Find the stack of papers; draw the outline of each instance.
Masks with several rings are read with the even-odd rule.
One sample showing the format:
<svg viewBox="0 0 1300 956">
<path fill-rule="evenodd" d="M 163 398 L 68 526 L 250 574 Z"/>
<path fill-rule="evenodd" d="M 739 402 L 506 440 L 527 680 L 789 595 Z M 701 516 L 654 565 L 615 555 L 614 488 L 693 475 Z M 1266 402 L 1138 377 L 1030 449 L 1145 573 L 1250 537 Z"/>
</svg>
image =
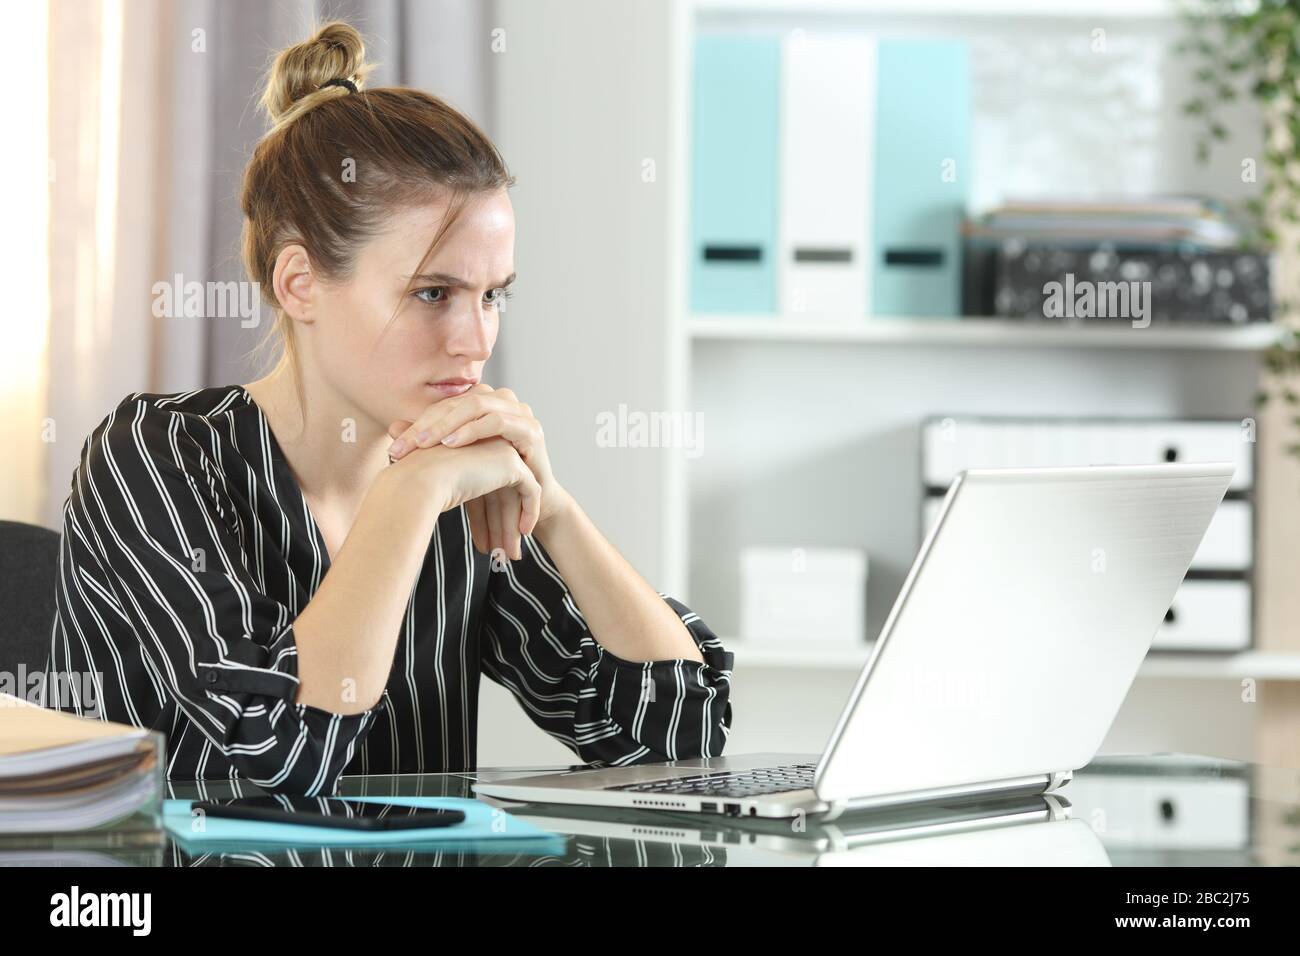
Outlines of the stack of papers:
<svg viewBox="0 0 1300 956">
<path fill-rule="evenodd" d="M 1021 239 L 1026 241 L 1059 244 L 1085 244 L 1108 243 L 1157 247 L 1172 244 L 1210 249 L 1234 248 L 1240 245 L 1243 237 L 1237 225 L 1229 219 L 1223 205 L 1205 197 L 1147 197 L 1094 200 L 1012 200 L 988 212 L 977 221 L 966 223 L 964 230 L 967 236 L 985 239 Z"/>
<path fill-rule="evenodd" d="M 104 828 L 138 816 L 156 826 L 161 806 L 162 784 L 162 735 L 136 727 L 49 710 L 9 694 L 0 694 L 0 834 L 64 833 Z"/>
</svg>

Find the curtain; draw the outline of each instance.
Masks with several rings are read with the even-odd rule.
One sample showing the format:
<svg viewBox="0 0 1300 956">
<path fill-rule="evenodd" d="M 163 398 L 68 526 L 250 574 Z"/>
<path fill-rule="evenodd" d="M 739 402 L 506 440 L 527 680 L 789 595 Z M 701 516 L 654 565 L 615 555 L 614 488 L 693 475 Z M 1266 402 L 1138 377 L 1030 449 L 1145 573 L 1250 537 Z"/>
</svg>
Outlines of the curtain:
<svg viewBox="0 0 1300 956">
<path fill-rule="evenodd" d="M 156 271 L 153 234 L 166 158 L 151 146 L 161 137 L 159 74 L 162 45 L 152 22 L 165 11 L 153 0 L 130 3 L 114 0 L 93 4 L 54 0 L 50 6 L 49 84 L 51 177 L 49 199 L 49 329 L 48 470 L 60 479 L 51 483 L 42 506 L 46 523 L 54 526 L 80 444 L 91 426 L 121 397 L 148 382 L 153 353 L 148 293 Z"/>
<path fill-rule="evenodd" d="M 6 124 L 13 142 L 22 146 L 11 154 L 11 175 L 16 181 L 5 197 L 11 236 L 3 257 L 8 301 L 4 327 L 4 346 L 0 350 L 0 448 L 5 449 L 5 461 L 0 470 L 0 519 L 34 522 L 39 519 L 47 435 L 44 396 L 48 347 L 49 288 L 44 279 L 49 270 L 48 215 L 49 185 L 56 171 L 46 146 L 49 131 L 48 88 L 43 80 L 48 68 L 49 11 L 43 2 L 19 5 L 12 12 L 8 27 L 25 41 L 12 45 L 10 75 L 32 80 L 23 95 L 10 97 Z"/>
</svg>

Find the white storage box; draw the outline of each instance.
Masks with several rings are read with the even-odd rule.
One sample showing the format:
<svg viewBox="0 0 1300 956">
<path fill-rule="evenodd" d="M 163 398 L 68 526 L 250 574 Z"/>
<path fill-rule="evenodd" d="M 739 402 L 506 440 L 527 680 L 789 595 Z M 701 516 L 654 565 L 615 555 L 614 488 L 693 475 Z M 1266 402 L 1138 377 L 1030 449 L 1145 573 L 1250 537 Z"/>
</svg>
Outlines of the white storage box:
<svg viewBox="0 0 1300 956">
<path fill-rule="evenodd" d="M 746 642 L 806 646 L 857 646 L 865 643 L 867 556 L 862 549 L 767 548 L 745 548 L 741 554 L 741 639 Z"/>
<path fill-rule="evenodd" d="M 1084 774 L 1077 775 L 1062 791 L 1070 799 L 1075 818 L 1087 821 L 1109 847 L 1164 849 L 1240 850 L 1249 846 L 1250 820 L 1249 782 L 1239 778 L 1205 779 L 1181 779 L 1156 776 Z"/>
</svg>

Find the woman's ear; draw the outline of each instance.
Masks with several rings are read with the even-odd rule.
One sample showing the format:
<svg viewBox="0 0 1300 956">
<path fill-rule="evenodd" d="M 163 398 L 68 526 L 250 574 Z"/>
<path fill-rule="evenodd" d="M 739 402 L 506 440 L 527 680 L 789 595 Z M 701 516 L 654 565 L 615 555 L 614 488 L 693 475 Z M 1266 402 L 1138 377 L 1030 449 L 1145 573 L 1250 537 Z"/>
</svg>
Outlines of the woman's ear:
<svg viewBox="0 0 1300 956">
<path fill-rule="evenodd" d="M 274 296 L 287 316 L 295 320 L 310 324 L 313 320 L 311 313 L 312 300 L 317 289 L 310 259 L 305 248 L 299 244 L 291 244 L 284 247 L 277 256 L 272 276 Z"/>
</svg>

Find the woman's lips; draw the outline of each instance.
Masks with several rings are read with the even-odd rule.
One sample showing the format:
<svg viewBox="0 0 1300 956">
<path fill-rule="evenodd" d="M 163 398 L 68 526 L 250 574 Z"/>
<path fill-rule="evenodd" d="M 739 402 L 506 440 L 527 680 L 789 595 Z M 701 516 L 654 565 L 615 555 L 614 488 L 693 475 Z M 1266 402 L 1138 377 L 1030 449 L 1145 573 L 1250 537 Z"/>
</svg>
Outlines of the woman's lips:
<svg viewBox="0 0 1300 956">
<path fill-rule="evenodd" d="M 446 381 L 448 382 L 427 383 L 427 387 L 436 391 L 444 397 L 449 397 L 462 394 L 469 390 L 473 386 L 474 382 L 466 382 Z"/>
</svg>

